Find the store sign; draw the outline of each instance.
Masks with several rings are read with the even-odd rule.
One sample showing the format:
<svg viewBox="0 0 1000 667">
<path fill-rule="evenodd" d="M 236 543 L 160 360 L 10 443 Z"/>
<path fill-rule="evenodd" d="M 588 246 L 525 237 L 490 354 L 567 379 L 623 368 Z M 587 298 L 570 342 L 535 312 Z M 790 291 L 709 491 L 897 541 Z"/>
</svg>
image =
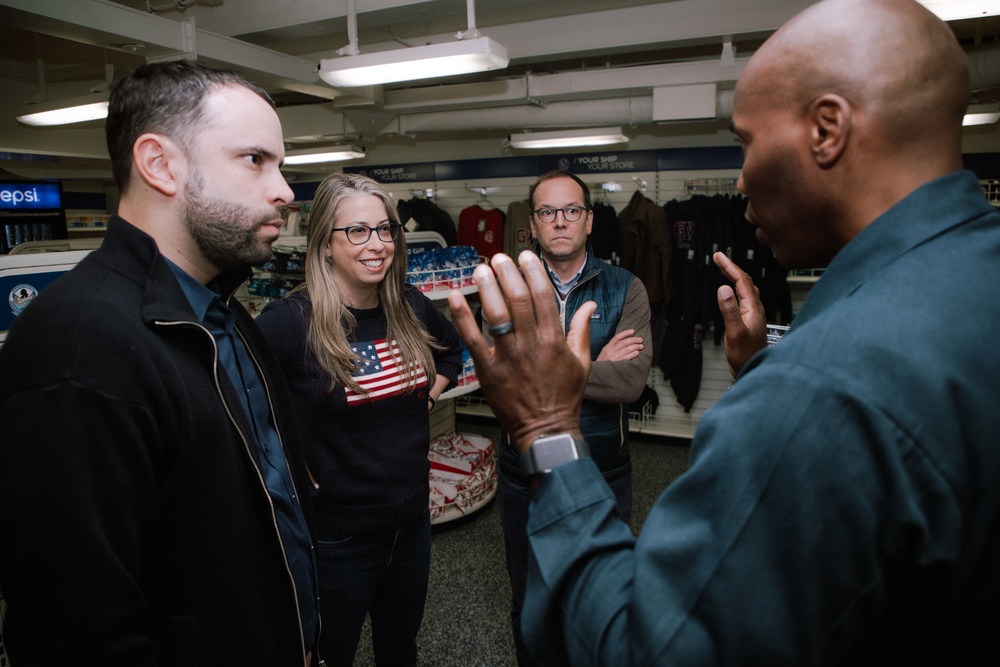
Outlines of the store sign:
<svg viewBox="0 0 1000 667">
<path fill-rule="evenodd" d="M 543 167 L 546 171 L 550 169 L 559 169 L 579 175 L 592 174 L 655 171 L 657 162 L 656 151 L 633 151 L 555 156 L 548 158 L 542 158 Z"/>
<path fill-rule="evenodd" d="M 14 211 L 36 209 L 61 209 L 61 189 L 58 183 L 29 183 L 1 182 L 0 187 L 0 209 Z"/>
<path fill-rule="evenodd" d="M 372 167 L 345 167 L 343 172 L 364 175 L 384 184 L 389 184 L 413 182 L 433 181 L 435 176 L 433 163 L 417 163 L 419 164 L 376 166 Z"/>
</svg>

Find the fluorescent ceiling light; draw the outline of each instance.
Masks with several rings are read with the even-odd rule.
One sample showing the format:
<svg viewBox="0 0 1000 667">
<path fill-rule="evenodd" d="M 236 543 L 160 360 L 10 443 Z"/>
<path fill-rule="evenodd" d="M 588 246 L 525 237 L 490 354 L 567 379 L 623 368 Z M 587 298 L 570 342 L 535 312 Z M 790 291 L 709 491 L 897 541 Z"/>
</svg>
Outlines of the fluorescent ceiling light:
<svg viewBox="0 0 1000 667">
<path fill-rule="evenodd" d="M 605 128 L 587 128 L 558 131 L 538 132 L 532 132 L 510 135 L 509 143 L 512 148 L 529 149 L 559 148 L 608 145 L 627 143 L 629 138 L 622 132 L 621 127 L 607 127 Z"/>
<path fill-rule="evenodd" d="M 1000 121 L 1000 102 L 987 102 L 985 103 L 970 104 L 963 119 L 963 126 L 992 124 Z"/>
<path fill-rule="evenodd" d="M 364 54 L 350 55 L 320 61 L 319 76 L 331 86 L 344 87 L 356 87 L 477 72 L 505 68 L 509 62 L 505 48 L 487 37 Z"/>
<path fill-rule="evenodd" d="M 69 124 L 102 119 L 108 115 L 108 102 L 106 93 L 97 93 L 80 97 L 28 105 L 17 109 L 17 120 L 22 123 L 34 126 L 49 126 Z"/>
<path fill-rule="evenodd" d="M 917 0 L 944 21 L 950 21 L 996 15 L 1000 15 L 1000 3 L 996 0 Z"/>
<path fill-rule="evenodd" d="M 284 165 L 301 165 L 343 161 L 365 157 L 365 150 L 353 145 L 338 145 L 307 149 L 291 150 L 286 153 Z"/>
</svg>

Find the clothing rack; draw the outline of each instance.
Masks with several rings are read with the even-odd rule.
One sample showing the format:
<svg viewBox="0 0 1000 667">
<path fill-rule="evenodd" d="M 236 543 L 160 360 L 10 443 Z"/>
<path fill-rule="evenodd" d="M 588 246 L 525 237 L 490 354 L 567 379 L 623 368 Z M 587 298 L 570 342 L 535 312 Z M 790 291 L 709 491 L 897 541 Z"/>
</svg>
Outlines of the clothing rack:
<svg viewBox="0 0 1000 667">
<path fill-rule="evenodd" d="M 685 180 L 684 187 L 686 194 L 732 194 L 736 192 L 737 178 L 694 178 Z"/>
<path fill-rule="evenodd" d="M 587 188 L 591 193 L 591 197 L 594 201 L 605 204 L 609 204 L 608 193 L 616 192 L 620 192 L 622 188 L 620 183 L 611 181 L 600 183 L 587 183 Z"/>
<path fill-rule="evenodd" d="M 614 192 L 618 192 L 622 189 L 620 183 L 612 181 L 600 183 L 588 183 L 586 184 L 589 190 L 593 191 Z"/>
<path fill-rule="evenodd" d="M 411 197 L 431 199 L 435 197 L 436 193 L 434 188 L 428 188 L 424 189 L 410 189 Z"/>
</svg>

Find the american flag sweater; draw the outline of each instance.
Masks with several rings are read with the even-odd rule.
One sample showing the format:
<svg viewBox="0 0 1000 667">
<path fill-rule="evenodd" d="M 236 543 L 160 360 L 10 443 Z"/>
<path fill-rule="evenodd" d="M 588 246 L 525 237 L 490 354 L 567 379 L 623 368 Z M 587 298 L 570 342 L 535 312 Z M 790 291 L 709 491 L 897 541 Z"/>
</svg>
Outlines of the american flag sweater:
<svg viewBox="0 0 1000 667">
<path fill-rule="evenodd" d="M 396 341 L 386 341 L 386 318 L 381 306 L 371 309 L 351 309 L 358 325 L 350 341 L 359 358 L 354 377 L 365 392 L 357 393 L 338 385 L 329 393 L 329 379 L 322 374 L 305 340 L 311 305 L 304 296 L 298 294 L 267 305 L 256 321 L 279 360 L 288 381 L 309 467 L 319 486 L 311 492 L 320 533 L 339 535 L 379 531 L 394 528 L 419 516 L 428 507 L 428 451 L 430 438 L 427 399 L 430 380 L 419 365 L 403 367 L 391 353 Z M 461 348 L 457 330 L 442 312 L 422 293 L 412 288 L 406 291 L 406 300 L 430 334 L 447 349 L 434 353 L 436 372 L 455 382 L 461 366 Z"/>
</svg>

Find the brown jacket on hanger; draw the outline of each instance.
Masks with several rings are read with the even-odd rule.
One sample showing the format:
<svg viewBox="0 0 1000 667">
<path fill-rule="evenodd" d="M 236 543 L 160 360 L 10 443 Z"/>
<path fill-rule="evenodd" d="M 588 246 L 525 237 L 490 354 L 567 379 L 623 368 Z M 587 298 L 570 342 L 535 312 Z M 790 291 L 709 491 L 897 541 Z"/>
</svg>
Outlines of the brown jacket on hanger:
<svg viewBox="0 0 1000 667">
<path fill-rule="evenodd" d="M 621 236 L 622 260 L 621 265 L 639 277 L 647 289 L 651 305 L 668 301 L 674 296 L 671 273 L 672 235 L 665 211 L 637 189 L 626 207 L 618 216 L 618 223 Z"/>
</svg>

